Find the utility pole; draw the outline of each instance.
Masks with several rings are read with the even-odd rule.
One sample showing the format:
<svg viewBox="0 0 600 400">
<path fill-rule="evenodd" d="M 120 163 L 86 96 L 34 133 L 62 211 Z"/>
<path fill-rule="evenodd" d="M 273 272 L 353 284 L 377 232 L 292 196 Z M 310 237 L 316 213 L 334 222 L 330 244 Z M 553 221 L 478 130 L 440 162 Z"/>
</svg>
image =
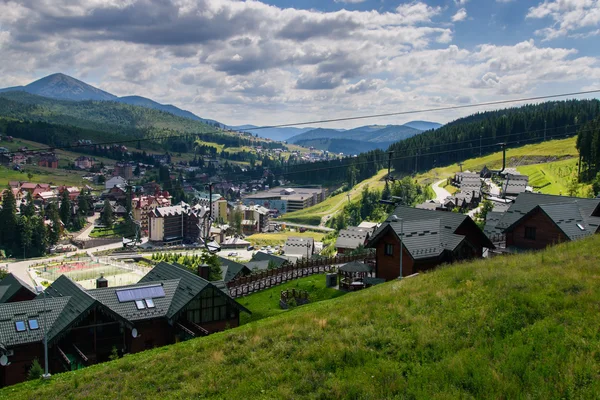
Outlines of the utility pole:
<svg viewBox="0 0 600 400">
<path fill-rule="evenodd" d="M 389 151 L 388 154 L 388 173 L 386 179 L 387 180 L 391 180 L 391 164 L 393 151 Z"/>
<path fill-rule="evenodd" d="M 461 167 L 463 167 L 463 163 L 461 162 L 459 162 L 458 165 L 460 168 L 460 172 L 463 172 L 463 168 Z"/>
<path fill-rule="evenodd" d="M 480 133 L 480 147 L 479 155 L 481 158 L 482 154 L 482 137 L 483 131 L 484 129 L 482 125 Z"/>
</svg>

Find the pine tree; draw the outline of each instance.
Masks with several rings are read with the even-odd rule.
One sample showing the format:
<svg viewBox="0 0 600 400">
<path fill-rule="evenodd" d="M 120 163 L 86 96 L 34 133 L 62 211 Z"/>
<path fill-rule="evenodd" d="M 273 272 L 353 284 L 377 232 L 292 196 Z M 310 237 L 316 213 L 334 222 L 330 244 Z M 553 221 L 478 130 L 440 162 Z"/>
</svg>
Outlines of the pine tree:
<svg viewBox="0 0 600 400">
<path fill-rule="evenodd" d="M 16 207 L 16 201 L 14 196 L 10 187 L 9 187 L 5 195 L 0 212 L 0 245 L 6 249 L 13 249 L 17 244 L 17 234 L 16 230 L 17 226 Z"/>
<path fill-rule="evenodd" d="M 63 223 L 65 227 L 68 227 L 71 221 L 71 204 L 68 191 L 65 187 L 61 195 L 60 210 L 60 218 Z"/>
<path fill-rule="evenodd" d="M 60 240 L 61 228 L 61 222 L 56 204 L 57 203 L 51 203 L 48 208 L 47 212 L 48 218 L 52 223 L 50 227 L 48 227 L 48 245 L 54 245 Z"/>
<path fill-rule="evenodd" d="M 106 199 L 104 203 L 103 211 L 102 213 L 101 220 L 102 224 L 109 228 L 113 226 L 113 214 L 112 207 L 108 199 Z"/>
</svg>

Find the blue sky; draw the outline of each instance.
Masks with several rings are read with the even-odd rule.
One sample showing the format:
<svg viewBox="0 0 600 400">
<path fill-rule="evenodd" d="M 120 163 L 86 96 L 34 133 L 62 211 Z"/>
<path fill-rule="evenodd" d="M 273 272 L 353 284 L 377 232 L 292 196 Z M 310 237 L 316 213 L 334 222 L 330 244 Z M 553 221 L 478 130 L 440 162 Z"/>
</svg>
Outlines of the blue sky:
<svg viewBox="0 0 600 400">
<path fill-rule="evenodd" d="M 0 56 L 0 87 L 24 84 L 53 72 L 63 72 L 118 95 L 138 94 L 165 103 L 171 103 L 205 117 L 231 124 L 274 124 L 484 102 L 600 88 L 600 54 L 596 44 L 600 36 L 600 0 L 425 0 L 421 1 L 377 0 L 62 0 L 6 0 L 0 2 Z M 471 109 L 374 120 L 368 123 L 401 123 L 413 118 L 445 122 L 482 109 Z M 352 127 L 358 123 L 349 123 L 339 127 Z"/>
</svg>

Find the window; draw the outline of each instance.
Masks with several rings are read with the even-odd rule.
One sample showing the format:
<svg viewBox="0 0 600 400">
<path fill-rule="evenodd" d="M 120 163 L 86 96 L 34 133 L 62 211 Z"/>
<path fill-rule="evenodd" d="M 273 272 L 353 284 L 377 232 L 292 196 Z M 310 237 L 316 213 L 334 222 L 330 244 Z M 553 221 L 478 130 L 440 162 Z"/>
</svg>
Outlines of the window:
<svg viewBox="0 0 600 400">
<path fill-rule="evenodd" d="M 153 299 L 147 298 L 149 299 L 145 299 L 145 301 L 147 308 L 155 308 L 155 305 Z"/>
<path fill-rule="evenodd" d="M 393 256 L 393 248 L 394 248 L 393 244 L 385 244 L 385 255 L 389 256 Z"/>
<path fill-rule="evenodd" d="M 17 332 L 21 332 L 26 331 L 26 326 L 24 321 L 17 321 L 15 322 L 16 330 Z"/>
<path fill-rule="evenodd" d="M 536 228 L 534 227 L 525 227 L 525 238 L 531 240 L 536 240 Z"/>
<path fill-rule="evenodd" d="M 136 300 L 135 302 L 138 310 L 141 310 L 146 308 L 145 304 L 143 300 Z"/>
<path fill-rule="evenodd" d="M 34 330 L 39 329 L 39 325 L 37 319 L 29 319 L 29 328 L 30 330 Z"/>
</svg>

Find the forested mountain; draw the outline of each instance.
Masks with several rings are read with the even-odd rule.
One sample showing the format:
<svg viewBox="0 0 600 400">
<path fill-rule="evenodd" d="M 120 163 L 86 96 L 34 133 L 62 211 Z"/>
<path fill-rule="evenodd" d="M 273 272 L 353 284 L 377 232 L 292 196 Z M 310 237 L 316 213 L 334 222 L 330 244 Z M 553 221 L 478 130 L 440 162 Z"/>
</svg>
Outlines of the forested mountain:
<svg viewBox="0 0 600 400">
<path fill-rule="evenodd" d="M 199 117 L 190 111 L 184 110 L 170 104 L 162 104 L 141 96 L 124 96 L 116 99 L 117 102 L 163 111 L 177 116 L 202 122 L 214 126 L 222 126 L 222 124 L 217 121 Z"/>
<path fill-rule="evenodd" d="M 447 165 L 474 157 L 499 150 L 498 143 L 505 142 L 510 148 L 561 137 L 573 136 L 584 127 L 587 122 L 600 116 L 600 101 L 595 100 L 574 100 L 549 102 L 475 114 L 449 123 L 434 131 L 428 131 L 391 145 L 389 150 L 393 152 L 393 165 L 396 170 L 406 173 L 414 172 L 416 160 L 421 171 L 437 166 Z"/>
<path fill-rule="evenodd" d="M 107 130 L 129 136 L 145 136 L 158 137 L 176 132 L 189 133 L 214 132 L 215 128 L 207 125 L 202 122 L 176 116 L 167 112 L 109 101 L 68 101 L 52 99 L 23 92 L 5 92 L 0 94 L 0 116 L 21 119 L 47 122 L 65 125 L 71 125 L 86 129 L 101 130 Z"/>
<path fill-rule="evenodd" d="M 417 120 L 415 121 L 411 121 L 403 125 L 406 126 L 423 131 L 434 129 L 434 130 L 439 128 L 443 125 L 438 123 L 426 121 Z"/>
<path fill-rule="evenodd" d="M 63 100 L 71 100 L 75 101 L 88 100 L 95 100 L 99 101 L 106 100 L 116 100 L 117 96 L 101 90 L 69 76 L 60 73 L 56 73 L 45 77 L 31 83 L 25 86 L 20 86 L 0 89 L 0 92 L 15 91 L 22 91 L 28 93 L 51 98 Z"/>
<path fill-rule="evenodd" d="M 304 140 L 317 139 L 344 139 L 378 143 L 384 142 L 393 142 L 419 134 L 422 131 L 402 125 L 372 125 L 370 126 L 364 126 L 346 130 L 319 128 L 309 131 L 293 137 L 288 140 L 291 143 L 297 143 Z"/>
<path fill-rule="evenodd" d="M 257 129 L 252 129 L 258 127 L 254 125 L 241 125 L 239 126 L 233 126 L 227 127 L 231 129 L 242 132 L 248 132 L 259 137 L 267 138 L 272 140 L 279 141 L 286 141 L 290 138 L 303 133 L 315 129 L 311 127 L 302 128 L 290 127 L 275 128 Z"/>
<path fill-rule="evenodd" d="M 119 97 L 90 85 L 82 81 L 61 73 L 57 73 L 44 77 L 25 86 L 18 86 L 0 89 L 0 92 L 24 92 L 53 99 L 61 100 L 82 101 L 90 100 L 99 101 L 113 101 L 163 111 L 181 117 L 206 123 L 215 126 L 222 126 L 223 124 L 213 120 L 201 118 L 189 111 L 181 109 L 175 106 L 162 104 L 141 96 L 129 96 Z"/>
<path fill-rule="evenodd" d="M 300 140 L 295 144 L 308 148 L 313 147 L 316 149 L 327 151 L 335 153 L 340 153 L 352 155 L 361 153 L 377 149 L 383 149 L 390 145 L 392 142 L 382 143 L 377 143 L 355 140 L 335 138 L 337 139 L 316 138 L 318 139 L 312 139 Z"/>
</svg>

